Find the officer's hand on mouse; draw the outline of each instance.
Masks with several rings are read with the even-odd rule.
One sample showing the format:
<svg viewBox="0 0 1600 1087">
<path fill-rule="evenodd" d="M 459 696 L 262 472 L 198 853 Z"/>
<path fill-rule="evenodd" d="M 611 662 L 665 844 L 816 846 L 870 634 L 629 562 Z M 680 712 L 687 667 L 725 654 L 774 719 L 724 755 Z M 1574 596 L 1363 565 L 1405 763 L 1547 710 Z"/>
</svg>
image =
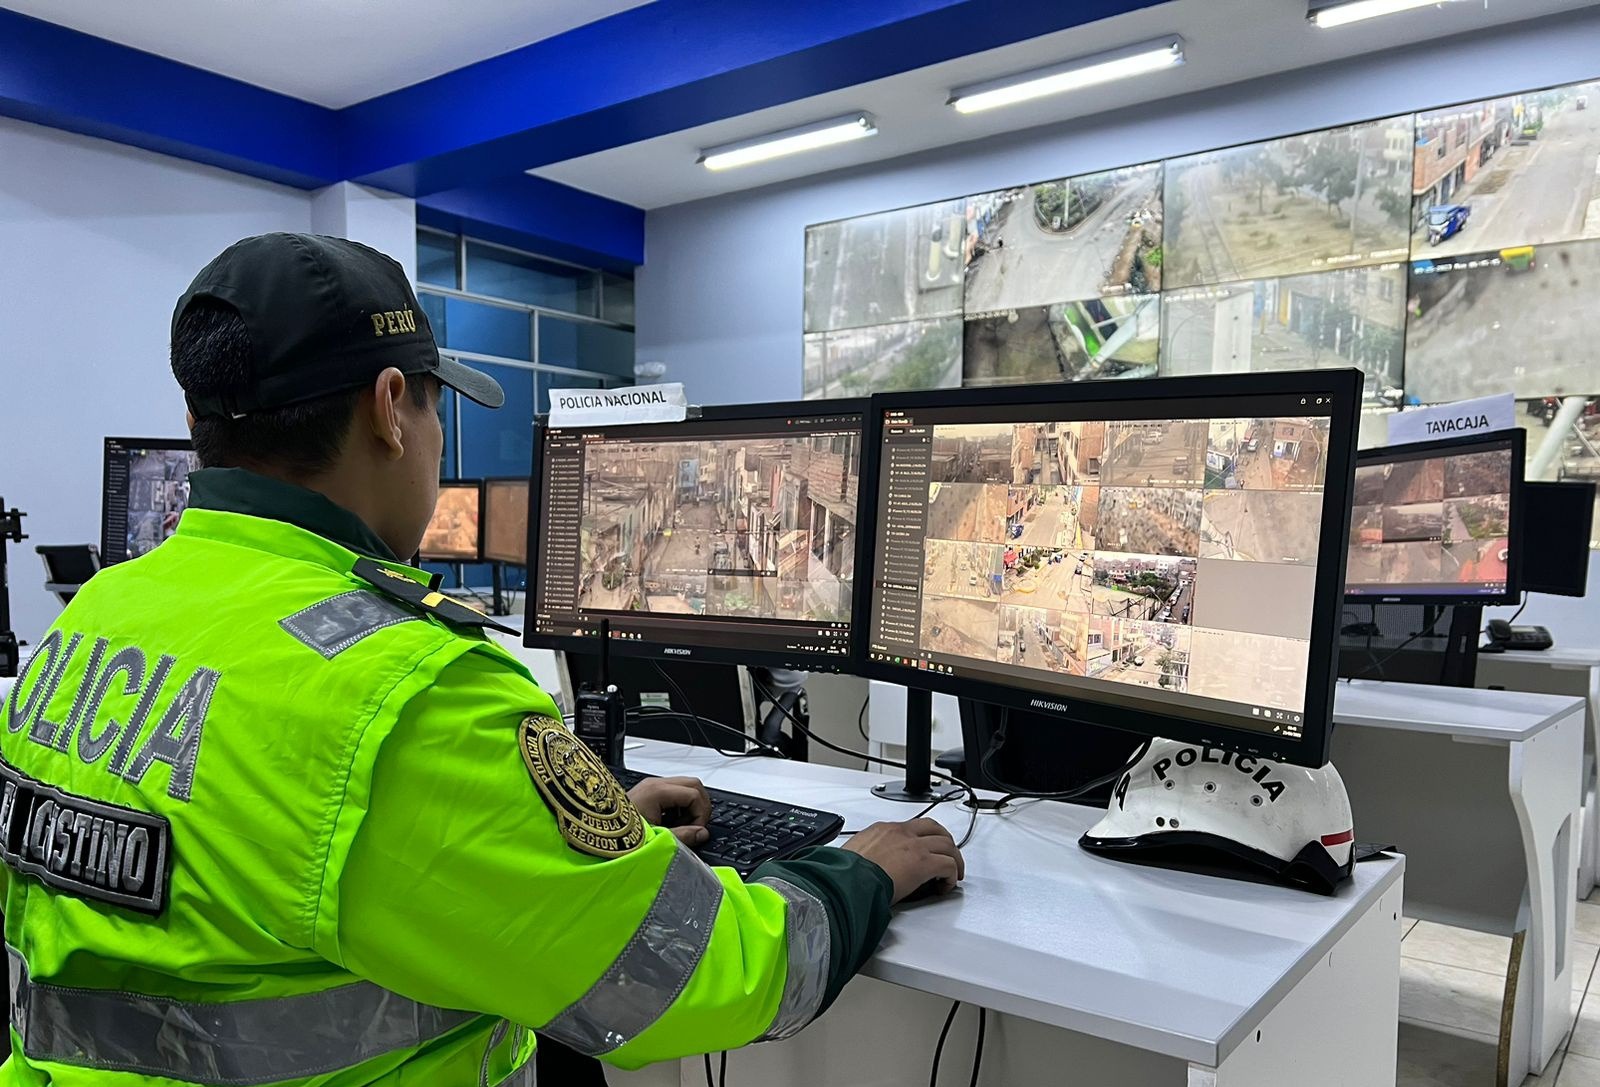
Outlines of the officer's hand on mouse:
<svg viewBox="0 0 1600 1087">
<path fill-rule="evenodd" d="M 897 903 L 933 882 L 939 894 L 953 890 L 964 875 L 964 858 L 949 831 L 937 821 L 925 817 L 903 822 L 882 822 L 874 824 L 854 835 L 843 848 L 857 853 L 877 864 L 890 876 L 894 887 L 893 901 Z"/>
<path fill-rule="evenodd" d="M 686 845 L 693 846 L 703 844 L 709 836 L 706 826 L 711 814 L 711 800 L 701 780 L 690 777 L 658 777 L 644 779 L 629 791 L 629 799 L 645 820 L 653 825 L 666 826 Z"/>
</svg>

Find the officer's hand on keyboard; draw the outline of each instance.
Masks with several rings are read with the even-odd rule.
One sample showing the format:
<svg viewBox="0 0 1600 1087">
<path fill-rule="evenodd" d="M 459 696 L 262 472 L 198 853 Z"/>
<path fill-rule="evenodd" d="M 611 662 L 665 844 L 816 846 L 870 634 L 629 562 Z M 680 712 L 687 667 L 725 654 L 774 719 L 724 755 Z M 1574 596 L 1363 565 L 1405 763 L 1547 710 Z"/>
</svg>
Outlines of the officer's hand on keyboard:
<svg viewBox="0 0 1600 1087">
<path fill-rule="evenodd" d="M 894 886 L 893 901 L 897 903 L 914 894 L 919 898 L 931 893 L 944 893 L 954 889 L 964 874 L 964 859 L 952 836 L 943 825 L 932 819 L 919 818 L 904 822 L 882 822 L 871 825 L 853 836 L 843 848 L 857 853 L 874 862 L 888 874 Z"/>
<path fill-rule="evenodd" d="M 639 782 L 628 792 L 629 798 L 642 817 L 651 824 L 669 828 L 684 843 L 692 847 L 703 844 L 710 837 L 706 827 L 711 815 L 711 800 L 702 782 L 693 777 L 649 777 Z"/>
</svg>

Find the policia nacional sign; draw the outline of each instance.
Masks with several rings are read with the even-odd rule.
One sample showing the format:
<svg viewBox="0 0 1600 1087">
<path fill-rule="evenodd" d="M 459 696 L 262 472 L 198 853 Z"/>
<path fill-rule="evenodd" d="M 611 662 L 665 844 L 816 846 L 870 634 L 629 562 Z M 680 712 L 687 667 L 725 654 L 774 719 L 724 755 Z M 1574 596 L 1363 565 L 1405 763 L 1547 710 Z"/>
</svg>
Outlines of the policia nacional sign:
<svg viewBox="0 0 1600 1087">
<path fill-rule="evenodd" d="M 164 909 L 170 850 L 170 827 L 164 818 L 71 794 L 30 778 L 0 761 L 0 854 L 8 865 L 63 893 L 156 914 Z"/>
<path fill-rule="evenodd" d="M 643 843 L 645 832 L 644 822 L 617 781 L 588 747 L 578 740 L 560 721 L 539 714 L 525 717 L 519 729 L 519 745 L 534 784 L 555 815 L 561 832 L 571 848 L 603 859 L 631 852 Z"/>
</svg>

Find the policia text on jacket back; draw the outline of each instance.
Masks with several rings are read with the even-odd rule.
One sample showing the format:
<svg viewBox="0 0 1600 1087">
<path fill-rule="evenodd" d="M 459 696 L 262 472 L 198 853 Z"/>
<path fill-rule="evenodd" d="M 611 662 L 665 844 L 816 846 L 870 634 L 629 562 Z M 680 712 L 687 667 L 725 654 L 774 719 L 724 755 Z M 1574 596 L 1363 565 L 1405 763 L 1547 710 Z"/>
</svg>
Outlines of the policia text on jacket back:
<svg viewBox="0 0 1600 1087">
<path fill-rule="evenodd" d="M 177 534 L 147 555 L 98 573 L 47 633 L 1 711 L 0 818 L 11 1050 L 0 1084 L 495 1084 L 518 1081 L 540 1035 L 625 1067 L 790 1035 L 824 1010 L 883 935 L 891 902 L 933 879 L 952 887 L 962 872 L 959 852 L 943 828 L 927 820 L 870 827 L 845 850 L 826 848 L 760 869 L 751 883 L 705 865 L 686 847 L 703 828 L 653 826 L 665 810 L 688 808 L 703 825 L 710 803 L 692 778 L 649 782 L 629 796 L 563 726 L 557 709 L 520 664 L 483 636 L 488 619 L 439 595 L 423 574 L 395 560 L 414 552 L 435 500 L 442 433 L 436 407 L 441 383 L 491 408 L 504 398 L 492 379 L 442 357 L 398 264 L 354 242 L 274 234 L 237 242 L 200 273 L 173 316 L 173 369 L 187 398 L 199 469 Z"/>
</svg>

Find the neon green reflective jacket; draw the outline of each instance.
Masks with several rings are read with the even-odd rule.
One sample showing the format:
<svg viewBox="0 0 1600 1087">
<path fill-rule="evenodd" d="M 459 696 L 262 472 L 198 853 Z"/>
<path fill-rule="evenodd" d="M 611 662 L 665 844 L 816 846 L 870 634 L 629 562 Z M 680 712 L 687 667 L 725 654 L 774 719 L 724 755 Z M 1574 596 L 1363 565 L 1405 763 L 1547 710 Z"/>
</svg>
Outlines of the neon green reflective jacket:
<svg viewBox="0 0 1600 1087">
<path fill-rule="evenodd" d="M 728 869 L 709 869 L 665 830 L 648 827 L 638 847 L 606 859 L 574 849 L 531 779 L 518 744 L 523 719 L 560 714 L 516 660 L 485 638 L 473 618 L 449 623 L 424 599 L 421 573 L 391 562 L 356 570 L 358 552 L 286 521 L 191 505 L 174 537 L 144 557 L 99 572 L 52 626 L 0 712 L 0 841 L 10 993 L 11 1058 L 0 1070 L 0 1084 L 500 1084 L 530 1067 L 535 1031 L 625 1067 L 790 1035 L 822 1010 L 882 938 L 891 890 L 884 872 L 853 854 L 831 849 L 763 868 L 749 885 Z M 230 507 L 258 512 L 298 489 L 252 476 L 197 472 L 194 502 L 230 487 L 244 495 Z"/>
</svg>

